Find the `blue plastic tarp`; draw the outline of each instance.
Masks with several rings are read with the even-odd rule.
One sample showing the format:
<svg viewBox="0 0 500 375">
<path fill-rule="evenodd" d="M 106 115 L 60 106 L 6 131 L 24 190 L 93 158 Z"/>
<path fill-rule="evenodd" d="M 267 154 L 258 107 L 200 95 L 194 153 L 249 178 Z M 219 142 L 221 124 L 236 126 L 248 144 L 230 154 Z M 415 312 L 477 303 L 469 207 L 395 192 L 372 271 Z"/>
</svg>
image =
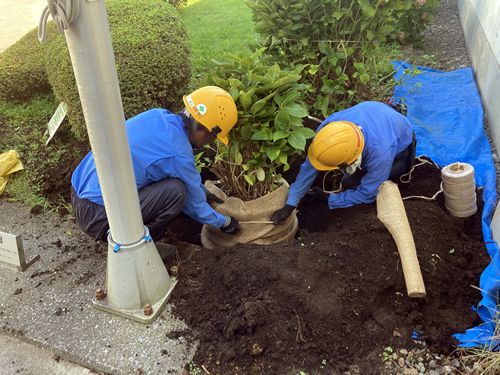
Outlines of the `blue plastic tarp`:
<svg viewBox="0 0 500 375">
<path fill-rule="evenodd" d="M 483 127 L 483 118 L 484 114 L 480 96 L 474 79 L 472 67 L 449 72 L 437 71 L 433 69 L 418 67 L 421 73 L 407 80 L 395 89 L 394 97 L 397 101 L 403 97 L 408 107 L 408 116 L 416 133 L 418 142 L 417 155 L 426 155 L 441 167 L 458 161 L 468 163 L 474 167 L 476 184 L 483 189 L 484 208 L 482 218 L 482 226 L 485 244 L 492 261 L 481 276 L 480 287 L 483 298 L 476 309 L 484 323 L 461 334 L 455 335 L 463 346 L 470 347 L 480 345 L 494 346 L 498 343 L 495 337 L 498 292 L 500 288 L 500 261 L 498 244 L 492 239 L 492 232 L 490 226 L 497 199 L 496 184 L 496 171 L 489 142 Z M 412 65 L 403 62 L 393 62 L 396 70 L 395 79 L 405 78 L 405 69 L 413 69 Z"/>
</svg>

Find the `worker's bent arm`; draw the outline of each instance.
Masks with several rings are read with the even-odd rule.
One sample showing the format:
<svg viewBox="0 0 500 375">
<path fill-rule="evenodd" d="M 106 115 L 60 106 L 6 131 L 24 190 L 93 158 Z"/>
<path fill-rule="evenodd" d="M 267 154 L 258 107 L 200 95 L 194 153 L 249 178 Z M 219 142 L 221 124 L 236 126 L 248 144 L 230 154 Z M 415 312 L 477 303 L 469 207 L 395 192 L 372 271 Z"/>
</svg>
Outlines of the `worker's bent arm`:
<svg viewBox="0 0 500 375">
<path fill-rule="evenodd" d="M 194 162 L 186 159 L 180 159 L 175 168 L 175 172 L 178 178 L 182 180 L 186 187 L 188 196 L 185 204 L 183 208 L 183 212 L 195 220 L 203 224 L 208 224 L 220 228 L 225 222 L 226 218 L 214 210 L 206 201 L 206 195 L 204 191 L 201 187 L 201 177 L 195 166 Z"/>
<path fill-rule="evenodd" d="M 317 176 L 319 172 L 316 168 L 314 168 L 307 157 L 305 161 L 301 166 L 300 171 L 297 177 L 295 182 L 291 185 L 288 199 L 286 204 L 292 206 L 297 207 L 300 201 L 305 195 L 311 187 L 312 184 Z"/>
<path fill-rule="evenodd" d="M 381 184 L 388 179 L 391 171 L 394 158 L 392 155 L 393 151 L 392 149 L 388 150 L 386 158 L 381 163 L 376 166 L 367 166 L 367 172 L 361 180 L 360 186 L 355 190 L 347 190 L 338 194 L 331 194 L 328 201 L 329 208 L 332 209 L 344 208 L 363 203 L 371 203 L 375 201 L 378 194 L 378 190 Z"/>
</svg>

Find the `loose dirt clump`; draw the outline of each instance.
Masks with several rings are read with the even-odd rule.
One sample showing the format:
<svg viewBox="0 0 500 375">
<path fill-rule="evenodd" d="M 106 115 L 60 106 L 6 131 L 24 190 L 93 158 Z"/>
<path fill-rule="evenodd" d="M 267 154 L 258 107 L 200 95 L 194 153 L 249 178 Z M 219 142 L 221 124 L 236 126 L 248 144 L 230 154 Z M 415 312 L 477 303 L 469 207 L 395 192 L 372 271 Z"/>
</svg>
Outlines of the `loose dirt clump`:
<svg viewBox="0 0 500 375">
<path fill-rule="evenodd" d="M 445 210 L 442 194 L 434 201 L 411 199 L 404 202 L 414 237 L 428 297 L 421 299 L 408 299 L 397 247 L 389 232 L 377 218 L 376 204 L 362 205 L 340 210 L 329 210 L 326 205 L 304 199 L 299 208 L 301 231 L 297 239 L 289 243 L 264 246 L 246 245 L 198 251 L 182 264 L 179 282 L 173 294 L 174 313 L 185 320 L 196 332 L 201 343 L 193 362 L 216 374 L 286 374 L 302 371 L 324 373 L 347 370 L 350 365 L 359 365 L 361 374 L 379 374 L 382 362 L 379 356 L 384 346 L 399 348 L 415 346 L 414 340 L 424 340 L 432 352 L 448 354 L 456 343 L 452 336 L 479 323 L 478 315 L 471 308 L 481 300 L 480 292 L 470 285 L 478 285 L 480 274 L 489 262 L 481 231 L 482 199 L 478 190 L 478 213 L 467 219 L 454 218 Z M 416 169 L 412 183 L 399 185 L 402 196 L 418 195 L 431 196 L 439 189 L 440 175 L 436 168 L 426 165 Z"/>
</svg>

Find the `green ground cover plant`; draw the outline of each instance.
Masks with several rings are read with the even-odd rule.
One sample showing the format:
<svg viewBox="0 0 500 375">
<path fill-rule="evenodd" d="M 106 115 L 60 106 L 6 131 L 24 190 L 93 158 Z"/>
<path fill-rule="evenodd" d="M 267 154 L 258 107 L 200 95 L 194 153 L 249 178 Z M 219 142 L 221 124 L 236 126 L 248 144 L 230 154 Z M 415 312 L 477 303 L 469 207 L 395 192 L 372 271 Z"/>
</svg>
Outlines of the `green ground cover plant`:
<svg viewBox="0 0 500 375">
<path fill-rule="evenodd" d="M 44 171 L 59 164 L 59 162 L 72 153 L 71 157 L 77 156 L 82 152 L 86 152 L 72 136 L 67 124 L 62 126 L 57 134 L 63 134 L 67 137 L 63 140 L 57 135 L 46 147 L 45 143 L 47 139 L 45 135 L 47 124 L 58 105 L 58 101 L 53 94 L 39 94 L 27 101 L 0 101 L 0 154 L 13 149 L 19 151 L 24 169 L 11 175 L 7 184 L 6 191 L 10 200 L 21 201 L 30 206 L 40 206 L 43 211 L 50 210 L 56 210 L 61 207 L 70 207 L 62 197 L 56 202 L 50 202 L 42 191 L 45 181 Z"/>
</svg>

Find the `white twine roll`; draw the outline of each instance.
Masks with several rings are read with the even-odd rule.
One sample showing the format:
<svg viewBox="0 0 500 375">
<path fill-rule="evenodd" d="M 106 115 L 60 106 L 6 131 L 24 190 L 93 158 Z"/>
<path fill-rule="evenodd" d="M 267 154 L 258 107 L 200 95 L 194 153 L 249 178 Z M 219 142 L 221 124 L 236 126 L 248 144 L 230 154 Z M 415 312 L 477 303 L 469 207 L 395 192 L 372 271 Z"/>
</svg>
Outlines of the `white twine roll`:
<svg viewBox="0 0 500 375">
<path fill-rule="evenodd" d="M 445 204 L 448 210 L 453 216 L 460 217 L 469 217 L 477 212 L 474 173 L 474 169 L 470 164 L 459 162 L 446 166 L 442 169 L 442 179 L 445 198 Z"/>
</svg>

